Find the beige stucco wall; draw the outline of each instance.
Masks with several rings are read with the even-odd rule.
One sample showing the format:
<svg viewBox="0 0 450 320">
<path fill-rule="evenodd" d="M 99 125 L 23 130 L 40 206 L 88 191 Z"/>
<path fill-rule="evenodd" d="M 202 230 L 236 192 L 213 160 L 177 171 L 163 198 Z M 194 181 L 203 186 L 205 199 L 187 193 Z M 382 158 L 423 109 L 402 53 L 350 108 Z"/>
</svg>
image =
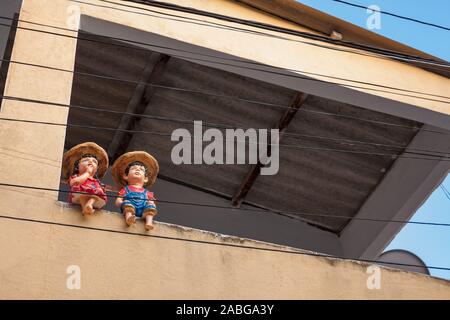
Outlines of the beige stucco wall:
<svg viewBox="0 0 450 320">
<path fill-rule="evenodd" d="M 450 299 L 450 282 L 423 275 L 383 268 L 381 272 L 380 289 L 367 289 L 368 276 L 366 264 L 326 258 L 230 247 L 201 243 L 193 243 L 135 235 L 121 234 L 70 227 L 1 219 L 0 228 L 0 249 L 3 254 L 0 265 L 0 299 L 24 298 L 29 299 L 77 299 L 108 298 L 161 299 L 387 299 Z M 142 221 L 127 230 L 120 215 L 104 212 L 88 219 L 82 217 L 77 210 L 54 204 L 49 220 L 59 223 L 130 232 L 137 234 L 145 234 Z M 289 249 L 249 240 L 221 236 L 216 234 L 158 223 L 153 235 L 264 248 Z M 68 277 L 67 268 L 72 265 L 80 266 L 81 273 L 81 288 L 69 290 L 66 285 Z"/>
<path fill-rule="evenodd" d="M 448 282 L 410 273 L 385 270 L 382 274 L 382 290 L 368 290 L 366 286 L 367 275 L 365 266 L 351 262 L 312 257 L 162 240 L 153 238 L 116 234 L 1 218 L 0 223 L 0 298 L 445 298 L 450 299 L 450 286 Z M 78 5 L 83 14 L 154 32 L 239 56 L 279 66 L 391 84 L 406 88 L 444 94 L 448 88 L 448 80 L 428 72 L 390 61 L 323 50 L 310 46 L 246 34 L 229 35 L 229 31 L 206 28 L 106 9 L 64 0 L 24 0 L 20 19 L 66 27 L 70 5 Z M 65 132 L 65 127 L 0 121 L 0 182 L 58 189 Z M 1 214 L 7 216 L 41 220 L 119 230 L 126 230 L 119 216 L 106 213 L 85 220 L 76 211 L 58 205 L 55 192 L 1 187 L 0 202 L 4 204 Z M 6 85 L 5 95 L 65 103 L 70 103 L 72 75 L 40 68 L 11 64 Z M 12 60 L 73 70 L 76 40 L 18 29 Z M 67 109 L 5 100 L 0 113 L 1 117 L 63 123 L 67 120 Z M 201 9 L 298 28 L 229 1 L 197 1 L 190 2 Z M 184 230 L 160 224 L 154 234 L 218 241 L 228 241 L 206 233 Z M 67 265 L 81 266 L 82 274 L 82 290 L 69 290 L 65 287 Z M 450 114 L 448 106 L 415 99 L 402 98 L 413 104 Z M 143 233 L 142 224 L 131 231 Z M 273 54 L 268 48 L 277 48 L 277 54 Z"/>
</svg>

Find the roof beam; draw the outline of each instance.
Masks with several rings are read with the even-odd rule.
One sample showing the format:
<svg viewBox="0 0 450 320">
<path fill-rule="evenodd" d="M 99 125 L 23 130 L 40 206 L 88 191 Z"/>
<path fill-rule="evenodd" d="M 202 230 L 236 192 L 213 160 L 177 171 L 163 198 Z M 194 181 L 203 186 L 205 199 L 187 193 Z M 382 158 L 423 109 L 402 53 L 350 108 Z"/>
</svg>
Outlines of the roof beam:
<svg viewBox="0 0 450 320">
<path fill-rule="evenodd" d="M 163 74 L 166 66 L 170 58 L 170 56 L 163 54 L 155 53 L 151 55 L 145 67 L 138 85 L 136 87 L 135 91 L 128 104 L 126 111 L 125 113 L 144 114 L 150 102 L 156 88 L 146 85 L 148 84 L 157 83 Z M 120 155 L 127 151 L 130 142 L 132 137 L 132 133 L 120 131 L 115 131 L 114 136 L 108 148 L 108 155 L 111 159 L 115 159 Z M 136 128 L 140 118 L 124 114 L 122 117 L 118 127 L 119 130 L 133 130 Z"/>
<path fill-rule="evenodd" d="M 232 199 L 232 205 L 236 207 L 240 207 L 245 198 L 260 174 L 261 169 L 263 165 L 259 160 L 258 163 L 252 166 L 248 173 L 242 182 L 241 185 L 235 194 Z M 280 119 L 276 127 L 279 131 L 279 142 L 287 129 L 290 123 L 293 119 L 296 114 L 307 98 L 307 94 L 303 93 L 297 93 L 294 97 L 289 107 Z M 270 157 L 271 149 L 269 143 L 268 154 Z"/>
</svg>

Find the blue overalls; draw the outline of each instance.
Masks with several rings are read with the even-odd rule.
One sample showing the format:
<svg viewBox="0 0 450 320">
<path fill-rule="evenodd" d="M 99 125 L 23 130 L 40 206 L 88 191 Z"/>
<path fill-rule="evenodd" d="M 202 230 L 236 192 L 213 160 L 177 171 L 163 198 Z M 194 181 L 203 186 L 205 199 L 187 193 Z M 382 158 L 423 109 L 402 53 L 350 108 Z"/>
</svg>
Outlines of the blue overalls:
<svg viewBox="0 0 450 320">
<path fill-rule="evenodd" d="M 126 192 L 124 196 L 124 200 L 121 206 L 122 213 L 124 210 L 124 206 L 133 206 L 135 209 L 135 215 L 138 217 L 142 217 L 143 213 L 148 210 L 152 209 L 156 210 L 156 207 L 152 204 L 148 204 L 147 201 L 153 199 L 148 199 L 147 194 L 147 189 L 145 189 L 141 192 L 136 192 L 132 191 L 127 187 L 129 186 L 125 186 L 125 190 Z"/>
</svg>

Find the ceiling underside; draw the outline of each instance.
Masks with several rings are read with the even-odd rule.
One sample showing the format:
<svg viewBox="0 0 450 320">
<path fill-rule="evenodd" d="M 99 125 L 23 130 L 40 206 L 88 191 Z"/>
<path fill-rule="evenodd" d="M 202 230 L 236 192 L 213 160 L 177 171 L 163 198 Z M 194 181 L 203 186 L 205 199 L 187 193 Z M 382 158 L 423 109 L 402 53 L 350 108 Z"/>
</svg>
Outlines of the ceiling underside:
<svg viewBox="0 0 450 320">
<path fill-rule="evenodd" d="M 170 135 L 176 128 L 185 128 L 192 132 L 192 121 L 197 120 L 246 128 L 275 128 L 287 109 L 220 97 L 216 95 L 240 97 L 288 107 L 297 93 L 292 90 L 180 59 L 149 51 L 86 41 L 78 41 L 75 71 L 137 81 L 146 81 L 156 85 L 211 92 L 215 95 L 207 95 L 146 85 L 144 97 L 140 101 L 143 115 L 189 120 L 190 124 L 142 118 L 132 124 L 132 129 L 163 133 L 162 135 L 143 133 L 120 135 L 111 130 L 89 129 L 68 126 L 66 137 L 66 149 L 85 141 L 94 141 L 111 152 L 113 148 L 117 153 L 134 150 L 147 150 L 159 160 L 161 177 L 212 192 L 230 199 L 236 194 L 252 167 L 248 164 L 238 165 L 174 165 L 171 159 L 171 150 L 178 143 L 170 141 Z M 258 176 L 243 202 L 279 211 L 288 212 L 292 216 L 339 234 L 350 220 L 319 216 L 323 214 L 353 217 L 380 181 L 395 159 L 391 157 L 352 153 L 356 151 L 379 153 L 400 154 L 402 149 L 307 137 L 302 138 L 285 135 L 279 143 L 292 146 L 280 148 L 280 167 L 277 176 Z M 403 126 L 421 126 L 415 122 L 314 96 L 309 96 L 288 125 L 286 132 L 311 136 L 356 140 L 379 144 L 406 146 L 418 131 Z M 74 74 L 71 104 L 125 112 L 137 89 L 137 83 Z M 69 123 L 112 128 L 120 128 L 123 115 L 72 108 L 69 114 Z M 360 121 L 356 118 L 399 124 L 401 126 L 388 126 L 376 123 Z M 159 69 L 149 77 L 144 75 L 157 64 Z M 350 117 L 339 117 L 323 113 L 332 113 Z M 346 150 L 341 152 L 313 148 Z M 299 212 L 315 214 L 300 216 Z M 115 161 L 113 154 L 110 160 Z"/>
</svg>

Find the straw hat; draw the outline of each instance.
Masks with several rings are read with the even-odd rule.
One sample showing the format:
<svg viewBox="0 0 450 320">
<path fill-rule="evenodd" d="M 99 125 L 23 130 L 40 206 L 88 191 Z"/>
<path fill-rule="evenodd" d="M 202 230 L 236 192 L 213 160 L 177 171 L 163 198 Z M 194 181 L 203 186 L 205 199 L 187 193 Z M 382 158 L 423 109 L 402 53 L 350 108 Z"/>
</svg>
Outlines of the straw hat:
<svg viewBox="0 0 450 320">
<path fill-rule="evenodd" d="M 146 152 L 142 151 L 135 151 L 131 152 L 128 152 L 120 156 L 114 163 L 111 170 L 114 181 L 118 184 L 122 186 L 127 185 L 127 181 L 123 179 L 127 166 L 132 162 L 138 161 L 143 163 L 146 166 L 148 174 L 148 181 L 146 186 L 150 186 L 154 184 L 156 180 L 159 170 L 159 165 L 157 161 L 153 156 Z"/>
<path fill-rule="evenodd" d="M 104 149 L 95 143 L 91 142 L 86 142 L 75 146 L 69 150 L 64 154 L 63 161 L 63 178 L 66 179 L 70 177 L 73 173 L 74 167 L 75 162 L 81 158 L 85 154 L 92 154 L 97 157 L 98 163 L 97 175 L 100 179 L 104 176 L 109 165 L 109 162 L 107 154 Z"/>
</svg>

